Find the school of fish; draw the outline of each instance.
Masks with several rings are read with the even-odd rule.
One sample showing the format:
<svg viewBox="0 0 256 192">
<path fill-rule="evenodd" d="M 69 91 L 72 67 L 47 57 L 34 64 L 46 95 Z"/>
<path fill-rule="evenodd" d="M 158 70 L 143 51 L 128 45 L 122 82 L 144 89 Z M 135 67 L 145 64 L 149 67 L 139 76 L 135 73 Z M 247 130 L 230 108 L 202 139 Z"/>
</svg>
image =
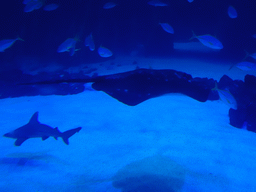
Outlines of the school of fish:
<svg viewBox="0 0 256 192">
<path fill-rule="evenodd" d="M 45 11 L 53 11 L 59 8 L 61 5 L 54 3 L 46 4 L 46 0 L 23 0 L 24 8 L 24 12 L 28 13 L 37 10 L 41 8 Z M 212 35 L 208 34 L 196 35 L 192 30 L 193 35 L 190 40 L 196 39 L 203 45 L 212 49 L 219 50 L 223 49 L 223 45 L 221 41 L 216 37 Z M 80 50 L 81 48 L 77 49 L 76 46 L 79 39 L 76 37 L 73 38 L 68 36 L 66 40 L 65 38 L 62 43 L 57 47 L 57 53 L 68 52 L 70 56 L 74 55 L 76 51 Z M 232 65 L 230 69 L 234 66 L 242 70 L 256 70 L 256 63 L 249 61 L 245 61 L 246 58 L 250 57 L 256 60 L 256 53 L 252 53 L 250 54 L 246 52 L 246 56 L 244 60 L 239 63 Z M 0 52 L 5 52 L 5 50 L 11 47 L 18 40 L 25 41 L 19 37 L 12 39 L 4 39 L 0 41 Z M 96 49 L 93 37 L 93 33 L 92 32 L 86 36 L 84 43 L 85 46 L 89 48 L 90 51 L 94 51 Z M 100 57 L 110 57 L 114 54 L 110 49 L 100 45 L 97 50 Z M 165 32 L 170 34 L 174 34 L 174 28 L 169 23 L 165 22 L 159 22 L 159 24 Z M 151 0 L 147 2 L 148 5 L 156 7 L 164 7 L 169 6 L 168 3 L 163 2 L 160 0 Z M 227 15 L 232 19 L 238 18 L 238 14 L 234 6 L 231 5 L 227 7 Z M 114 1 L 106 2 L 102 7 L 102 8 L 106 10 L 115 8 L 118 4 Z M 194 2 L 194 0 L 186 0 L 190 3 Z M 256 34 L 252 34 L 252 38 L 256 38 Z"/>
<path fill-rule="evenodd" d="M 23 12 L 28 13 L 42 8 L 45 11 L 53 11 L 59 9 L 60 5 L 55 3 L 46 4 L 46 0 L 23 0 L 24 8 Z M 216 50 L 220 50 L 224 48 L 222 42 L 216 37 L 210 34 L 204 34 L 196 35 L 192 30 L 193 36 L 189 39 L 192 40 L 197 39 L 201 44 L 209 48 Z M 68 37 L 62 40 L 64 41 L 57 47 L 57 52 L 60 53 L 67 52 L 70 56 L 74 56 L 77 51 L 81 50 L 81 48 L 77 48 L 77 45 L 80 40 L 79 37 Z M 246 56 L 241 62 L 233 64 L 230 68 L 231 69 L 235 66 L 240 69 L 244 71 L 256 70 L 256 52 L 252 53 L 246 51 Z M 232 108 L 237 110 L 237 104 L 235 99 L 229 90 L 224 90 L 217 88 L 217 82 L 213 90 L 217 91 L 221 100 Z M 19 37 L 12 39 L 4 39 L 0 40 L 0 52 L 5 52 L 7 49 L 12 47 L 16 41 L 25 41 Z M 93 32 L 87 34 L 84 42 L 84 46 L 89 48 L 90 52 L 96 50 L 96 46 L 94 42 Z M 101 44 L 97 49 L 98 55 L 101 57 L 105 58 L 113 56 L 113 52 L 108 48 Z M 158 23 L 165 32 L 171 34 L 169 35 L 174 35 L 174 27 L 169 23 L 172 23 L 171 20 L 166 19 L 170 22 L 163 21 Z M 160 0 L 151 0 L 146 3 L 150 6 L 155 7 L 165 7 L 169 6 L 168 3 L 163 2 Z M 227 8 L 227 16 L 232 19 L 235 19 L 239 16 L 234 6 L 230 5 Z M 102 9 L 107 11 L 110 9 L 117 9 L 118 5 L 115 1 L 110 1 L 102 5 Z M 194 2 L 194 0 L 187 0 L 188 4 Z M 256 34 L 252 34 L 252 38 L 256 38 Z M 247 61 L 248 58 L 253 58 L 249 61 Z"/>
</svg>

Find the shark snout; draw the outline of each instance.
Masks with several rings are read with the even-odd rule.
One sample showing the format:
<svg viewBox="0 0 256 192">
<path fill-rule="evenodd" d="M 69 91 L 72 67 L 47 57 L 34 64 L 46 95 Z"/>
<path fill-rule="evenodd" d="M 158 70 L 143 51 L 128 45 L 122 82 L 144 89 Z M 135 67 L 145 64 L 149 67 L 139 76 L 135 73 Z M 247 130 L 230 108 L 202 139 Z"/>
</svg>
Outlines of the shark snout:
<svg viewBox="0 0 256 192">
<path fill-rule="evenodd" d="M 12 137 L 13 134 L 11 133 L 7 133 L 2 136 L 6 137 Z"/>
<path fill-rule="evenodd" d="M 7 133 L 2 136 L 6 137 L 9 137 L 10 135 L 11 134 Z"/>
</svg>

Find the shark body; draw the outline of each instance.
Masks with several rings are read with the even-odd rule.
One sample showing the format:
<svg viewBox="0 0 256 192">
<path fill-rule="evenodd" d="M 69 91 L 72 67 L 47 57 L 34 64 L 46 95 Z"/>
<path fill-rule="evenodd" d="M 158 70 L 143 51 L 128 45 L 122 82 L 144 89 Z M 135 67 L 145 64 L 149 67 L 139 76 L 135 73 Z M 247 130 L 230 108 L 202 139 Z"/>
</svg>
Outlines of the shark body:
<svg viewBox="0 0 256 192">
<path fill-rule="evenodd" d="M 38 137 L 43 139 L 41 140 L 45 140 L 51 136 L 55 138 L 57 140 L 58 136 L 62 138 L 64 143 L 68 145 L 69 143 L 68 139 L 73 135 L 81 130 L 81 127 L 75 128 L 64 132 L 60 132 L 57 127 L 53 128 L 47 125 L 43 124 L 38 121 L 38 112 L 35 112 L 28 123 L 27 124 L 16 129 L 3 135 L 5 137 L 17 139 L 16 140 L 14 144 L 15 146 L 19 146 L 25 141 L 30 138 L 36 138 Z"/>
</svg>

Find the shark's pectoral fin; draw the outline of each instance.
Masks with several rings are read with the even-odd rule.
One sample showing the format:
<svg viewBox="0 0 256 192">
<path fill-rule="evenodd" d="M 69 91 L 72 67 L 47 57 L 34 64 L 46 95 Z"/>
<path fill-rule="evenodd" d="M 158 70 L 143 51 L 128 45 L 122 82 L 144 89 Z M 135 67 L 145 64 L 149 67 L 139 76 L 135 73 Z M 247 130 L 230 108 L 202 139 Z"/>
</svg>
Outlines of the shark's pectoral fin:
<svg viewBox="0 0 256 192">
<path fill-rule="evenodd" d="M 49 138 L 49 136 L 43 136 L 42 139 L 43 141 Z"/>
<path fill-rule="evenodd" d="M 56 127 L 53 129 L 59 133 L 61 133 L 58 128 L 59 127 Z M 56 139 L 54 140 L 58 140 L 58 137 L 57 136 L 53 137 Z"/>
<path fill-rule="evenodd" d="M 15 146 L 19 146 L 25 141 L 30 138 L 19 138 L 15 141 L 14 145 L 15 143 Z"/>
</svg>

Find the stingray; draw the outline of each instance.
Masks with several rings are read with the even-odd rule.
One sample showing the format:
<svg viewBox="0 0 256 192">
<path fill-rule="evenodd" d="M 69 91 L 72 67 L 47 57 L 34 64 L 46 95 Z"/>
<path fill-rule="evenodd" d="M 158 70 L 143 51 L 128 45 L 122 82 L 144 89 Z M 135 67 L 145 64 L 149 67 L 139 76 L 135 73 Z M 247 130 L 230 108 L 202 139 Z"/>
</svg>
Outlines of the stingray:
<svg viewBox="0 0 256 192">
<path fill-rule="evenodd" d="M 68 83 L 92 83 L 92 88 L 98 91 L 102 91 L 121 102 L 130 106 L 134 106 L 140 104 L 140 103 L 152 98 L 161 96 L 165 94 L 172 93 L 180 93 L 188 96 L 198 101 L 203 102 L 207 100 L 212 87 L 208 85 L 210 81 L 206 78 L 192 78 L 192 76 L 188 74 L 174 70 L 168 69 L 159 70 L 149 69 L 145 69 L 141 68 L 136 70 L 108 75 L 99 76 L 95 76 L 82 79 L 63 79 L 37 82 L 33 83 L 24 83 L 28 85 L 35 84 L 45 84 Z M 211 83 L 215 84 L 213 78 Z"/>
</svg>

